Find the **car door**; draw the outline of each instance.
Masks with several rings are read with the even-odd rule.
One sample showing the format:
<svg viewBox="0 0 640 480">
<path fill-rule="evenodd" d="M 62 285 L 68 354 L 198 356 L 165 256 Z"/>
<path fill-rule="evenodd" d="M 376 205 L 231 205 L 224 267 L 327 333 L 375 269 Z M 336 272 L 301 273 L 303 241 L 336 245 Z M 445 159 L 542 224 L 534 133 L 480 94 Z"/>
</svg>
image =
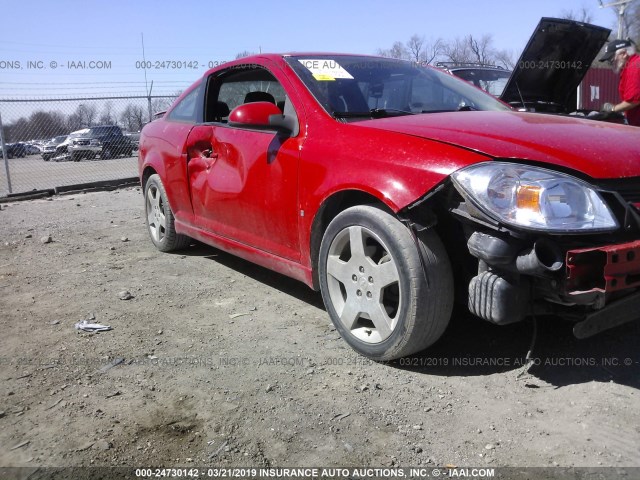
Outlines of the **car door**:
<svg viewBox="0 0 640 480">
<path fill-rule="evenodd" d="M 303 135 L 283 136 L 274 130 L 266 131 L 227 125 L 226 119 L 233 108 L 246 102 L 271 98 L 275 104 L 290 101 L 287 92 L 276 76 L 263 66 L 253 64 L 242 68 L 238 66 L 209 78 L 205 103 L 205 122 L 193 128 L 187 140 L 187 165 L 192 205 L 196 223 L 200 228 L 278 256 L 297 261 L 300 257 L 297 219 L 299 153 Z M 294 115 L 293 104 L 286 107 Z M 280 79 L 286 81 L 281 73 Z"/>
</svg>

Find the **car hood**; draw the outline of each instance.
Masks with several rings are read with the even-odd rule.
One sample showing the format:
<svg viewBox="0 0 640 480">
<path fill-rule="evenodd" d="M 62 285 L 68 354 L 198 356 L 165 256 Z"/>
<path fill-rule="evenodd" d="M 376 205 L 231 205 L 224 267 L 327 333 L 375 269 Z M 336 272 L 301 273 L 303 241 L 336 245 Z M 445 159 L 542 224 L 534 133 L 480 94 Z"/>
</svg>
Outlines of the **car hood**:
<svg viewBox="0 0 640 480">
<path fill-rule="evenodd" d="M 441 142 L 481 153 L 494 158 L 510 158 L 555 165 L 576 171 L 595 179 L 633 177 L 640 176 L 640 145 L 638 128 L 565 116 L 515 112 L 469 112 L 434 113 L 363 121 L 356 124 L 362 127 L 396 132 Z"/>
<path fill-rule="evenodd" d="M 570 96 L 576 90 L 596 56 L 610 35 L 611 30 L 602 27 L 575 21 L 551 18 L 542 18 L 522 53 L 500 99 L 514 105 L 523 102 L 534 102 L 539 101 L 565 105 Z"/>
</svg>

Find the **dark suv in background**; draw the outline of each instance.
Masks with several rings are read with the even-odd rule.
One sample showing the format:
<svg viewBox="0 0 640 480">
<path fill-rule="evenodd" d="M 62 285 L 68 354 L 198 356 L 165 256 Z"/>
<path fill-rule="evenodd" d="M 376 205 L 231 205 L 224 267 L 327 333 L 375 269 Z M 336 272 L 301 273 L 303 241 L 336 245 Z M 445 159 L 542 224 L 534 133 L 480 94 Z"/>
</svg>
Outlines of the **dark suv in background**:
<svg viewBox="0 0 640 480">
<path fill-rule="evenodd" d="M 124 135 L 119 127 L 115 125 L 103 125 L 90 127 L 87 132 L 72 140 L 71 144 L 68 146 L 68 150 L 74 160 L 83 158 L 84 157 L 93 158 L 98 151 L 101 159 L 107 159 L 121 155 L 132 157 L 134 146 L 130 138 Z"/>
</svg>

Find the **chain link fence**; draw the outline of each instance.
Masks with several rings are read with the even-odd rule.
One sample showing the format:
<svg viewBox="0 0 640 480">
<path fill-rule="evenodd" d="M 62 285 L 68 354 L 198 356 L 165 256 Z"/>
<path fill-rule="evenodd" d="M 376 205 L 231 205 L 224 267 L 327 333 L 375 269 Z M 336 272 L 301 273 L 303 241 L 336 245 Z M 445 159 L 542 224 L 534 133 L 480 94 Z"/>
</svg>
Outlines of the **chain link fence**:
<svg viewBox="0 0 640 480">
<path fill-rule="evenodd" d="M 0 161 L 4 164 L 0 170 L 0 197 L 11 195 L 105 181 L 125 179 L 137 176 L 137 150 L 140 129 L 158 112 L 166 110 L 177 96 L 113 96 L 109 97 L 65 98 L 6 100 L 0 99 Z"/>
</svg>

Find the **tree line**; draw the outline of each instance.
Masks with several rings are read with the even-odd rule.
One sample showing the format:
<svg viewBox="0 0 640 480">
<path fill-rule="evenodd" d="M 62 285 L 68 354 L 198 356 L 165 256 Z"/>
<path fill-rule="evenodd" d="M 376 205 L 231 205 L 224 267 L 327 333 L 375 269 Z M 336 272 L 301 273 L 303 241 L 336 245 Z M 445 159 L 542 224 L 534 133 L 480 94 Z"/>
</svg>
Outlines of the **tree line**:
<svg viewBox="0 0 640 480">
<path fill-rule="evenodd" d="M 477 36 L 470 34 L 450 40 L 445 40 L 441 38 L 433 38 L 427 39 L 424 35 L 414 34 L 406 41 L 396 41 L 388 48 L 379 48 L 376 53 L 382 56 L 412 61 L 421 64 L 435 64 L 442 62 L 483 64 L 497 66 L 512 70 L 517 60 L 517 54 L 512 50 L 494 48 L 492 35 L 488 34 Z M 625 11 L 624 24 L 625 36 L 640 44 L 640 0 L 634 0 Z M 564 10 L 559 18 L 567 19 L 587 23 L 592 23 L 592 16 L 586 6 L 576 10 Z M 618 31 L 612 27 L 612 40 Z"/>
<path fill-rule="evenodd" d="M 3 126 L 4 139 L 7 143 L 40 139 L 48 139 L 61 135 L 66 135 L 71 132 L 97 125 L 119 125 L 124 131 L 137 132 L 149 121 L 149 111 L 147 103 L 143 100 L 138 104 L 130 102 L 123 106 L 115 103 L 110 99 L 98 105 L 91 103 L 79 103 L 71 113 L 65 113 L 59 110 L 39 110 Z M 152 113 L 165 110 L 173 103 L 173 98 L 154 98 L 152 102 Z"/>
<path fill-rule="evenodd" d="M 515 64 L 515 60 L 513 51 L 496 49 L 493 45 L 492 35 L 488 34 L 478 37 L 471 34 L 448 41 L 439 38 L 435 39 L 428 39 L 424 36 L 414 34 L 405 42 L 395 41 L 389 49 L 378 49 L 377 54 L 382 56 L 412 61 L 423 65 L 441 62 L 466 63 L 476 63 L 499 66 L 511 70 Z"/>
</svg>

